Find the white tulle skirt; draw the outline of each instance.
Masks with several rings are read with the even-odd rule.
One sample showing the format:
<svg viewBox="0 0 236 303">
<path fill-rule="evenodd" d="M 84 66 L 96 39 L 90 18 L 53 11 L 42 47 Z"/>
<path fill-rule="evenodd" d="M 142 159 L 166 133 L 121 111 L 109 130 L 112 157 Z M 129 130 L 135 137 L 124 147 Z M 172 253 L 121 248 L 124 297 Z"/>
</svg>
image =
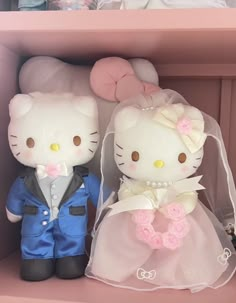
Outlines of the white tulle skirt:
<svg viewBox="0 0 236 303">
<path fill-rule="evenodd" d="M 200 201 L 192 213 L 186 216 L 190 227 L 188 234 L 183 240 L 182 245 L 176 249 L 172 250 L 165 248 L 157 249 L 153 249 L 145 243 L 137 239 L 135 231 L 135 224 L 132 219 L 132 213 L 128 212 L 118 214 L 110 217 L 106 215 L 95 234 L 94 240 L 92 246 L 91 257 L 86 272 L 87 276 L 118 287 L 128 288 L 141 291 L 145 291 L 155 290 L 160 288 L 189 289 L 193 292 L 199 291 L 207 287 L 216 288 L 222 286 L 229 281 L 235 272 L 236 262 L 236 258 L 235 251 L 221 224 L 216 218 Z M 165 218 L 156 210 L 154 227 L 160 230 L 165 230 L 167 223 Z"/>
</svg>

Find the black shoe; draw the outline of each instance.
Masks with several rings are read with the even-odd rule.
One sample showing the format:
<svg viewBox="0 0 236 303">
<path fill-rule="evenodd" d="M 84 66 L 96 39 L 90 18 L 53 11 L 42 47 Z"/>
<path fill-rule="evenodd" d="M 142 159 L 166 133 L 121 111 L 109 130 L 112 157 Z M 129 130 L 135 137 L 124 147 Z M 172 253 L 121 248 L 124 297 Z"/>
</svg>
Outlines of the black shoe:
<svg viewBox="0 0 236 303">
<path fill-rule="evenodd" d="M 73 279 L 78 278 L 84 275 L 85 269 L 87 265 L 88 261 L 88 257 L 85 255 L 80 255 L 78 256 L 72 256 L 61 258 L 56 260 L 56 274 L 59 278 L 64 279 Z"/>
<path fill-rule="evenodd" d="M 30 281 L 41 281 L 45 280 L 49 278 L 54 274 L 55 270 L 55 263 L 54 259 L 23 259 L 21 264 L 21 268 L 20 275 L 23 280 Z"/>
</svg>

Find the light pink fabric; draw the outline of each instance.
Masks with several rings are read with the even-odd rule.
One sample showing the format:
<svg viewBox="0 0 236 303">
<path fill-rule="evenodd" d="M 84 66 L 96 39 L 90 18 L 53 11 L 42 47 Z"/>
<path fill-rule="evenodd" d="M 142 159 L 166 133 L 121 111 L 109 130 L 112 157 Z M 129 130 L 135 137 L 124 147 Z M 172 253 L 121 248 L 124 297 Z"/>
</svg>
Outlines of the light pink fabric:
<svg viewBox="0 0 236 303">
<path fill-rule="evenodd" d="M 174 250 L 165 248 L 159 249 L 153 249 L 145 243 L 137 239 L 135 232 L 135 222 L 133 221 L 131 213 L 121 213 L 111 217 L 105 217 L 97 233 L 96 242 L 96 252 L 89 264 L 88 271 L 93 273 L 93 276 L 108 283 L 138 289 L 153 289 L 161 287 L 186 288 L 191 288 L 206 287 L 214 284 L 227 269 L 229 263 L 221 264 L 218 261 L 224 250 L 214 227 L 205 210 L 199 202 L 194 211 L 190 214 L 186 216 L 190 229 L 188 234 L 183 240 L 182 246 Z M 163 215 L 156 216 L 154 228 L 161 231 L 165 229 L 168 221 Z M 155 272 L 155 278 L 151 279 L 140 279 L 137 275 L 140 268 L 146 272 Z M 167 236 L 165 241 L 174 246 L 173 241 Z"/>
<path fill-rule="evenodd" d="M 108 58 L 102 59 L 96 62 L 91 72 L 90 77 L 90 84 L 93 91 L 100 97 L 106 99 L 110 101 L 122 101 L 140 94 L 145 94 L 149 95 L 154 92 L 155 92 L 161 89 L 156 85 L 139 80 L 135 74 L 133 69 L 130 63 L 126 60 L 121 58 L 115 57 L 110 57 Z"/>
</svg>

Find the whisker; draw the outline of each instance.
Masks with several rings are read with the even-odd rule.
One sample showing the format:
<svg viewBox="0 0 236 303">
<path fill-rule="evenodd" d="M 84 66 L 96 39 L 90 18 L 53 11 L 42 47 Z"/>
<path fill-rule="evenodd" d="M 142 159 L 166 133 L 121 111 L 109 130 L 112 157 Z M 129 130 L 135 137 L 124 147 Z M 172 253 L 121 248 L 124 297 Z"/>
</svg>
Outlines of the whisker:
<svg viewBox="0 0 236 303">
<path fill-rule="evenodd" d="M 121 149 L 123 150 L 123 148 L 119 145 L 116 143 L 116 146 Z"/>
<path fill-rule="evenodd" d="M 90 134 L 90 135 L 94 135 L 99 133 L 98 132 L 98 131 L 91 133 Z"/>
<path fill-rule="evenodd" d="M 14 147 L 19 146 L 17 144 L 13 144 L 10 146 Z"/>
<path fill-rule="evenodd" d="M 195 167 L 195 169 L 199 167 L 193 166 L 194 169 Z"/>
<path fill-rule="evenodd" d="M 15 155 L 18 156 L 21 154 L 21 153 L 20 152 Z"/>
<path fill-rule="evenodd" d="M 14 135 L 10 135 L 10 137 L 17 138 L 18 138 L 18 137 Z"/>
<path fill-rule="evenodd" d="M 196 158 L 196 160 L 201 160 L 202 158 L 201 156 L 200 158 Z"/>
<path fill-rule="evenodd" d="M 121 157 L 123 156 L 119 154 L 115 154 L 119 157 Z"/>
<path fill-rule="evenodd" d="M 90 149 L 88 150 L 92 153 L 94 153 L 94 151 Z"/>
<path fill-rule="evenodd" d="M 97 141 L 90 141 L 90 142 L 95 144 L 99 142 Z"/>
<path fill-rule="evenodd" d="M 126 163 L 119 163 L 121 164 L 117 164 L 120 166 L 124 165 Z"/>
</svg>

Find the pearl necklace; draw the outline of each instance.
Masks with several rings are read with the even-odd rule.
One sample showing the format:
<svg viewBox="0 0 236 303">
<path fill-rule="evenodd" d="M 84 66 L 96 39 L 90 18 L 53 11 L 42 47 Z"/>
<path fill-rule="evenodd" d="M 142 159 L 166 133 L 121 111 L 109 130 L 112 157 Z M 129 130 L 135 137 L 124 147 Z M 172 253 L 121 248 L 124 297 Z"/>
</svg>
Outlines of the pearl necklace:
<svg viewBox="0 0 236 303">
<path fill-rule="evenodd" d="M 147 181 L 146 180 L 146 185 L 150 187 L 157 188 L 165 188 L 170 186 L 174 184 L 173 183 L 172 181 L 163 182 Z"/>
</svg>

